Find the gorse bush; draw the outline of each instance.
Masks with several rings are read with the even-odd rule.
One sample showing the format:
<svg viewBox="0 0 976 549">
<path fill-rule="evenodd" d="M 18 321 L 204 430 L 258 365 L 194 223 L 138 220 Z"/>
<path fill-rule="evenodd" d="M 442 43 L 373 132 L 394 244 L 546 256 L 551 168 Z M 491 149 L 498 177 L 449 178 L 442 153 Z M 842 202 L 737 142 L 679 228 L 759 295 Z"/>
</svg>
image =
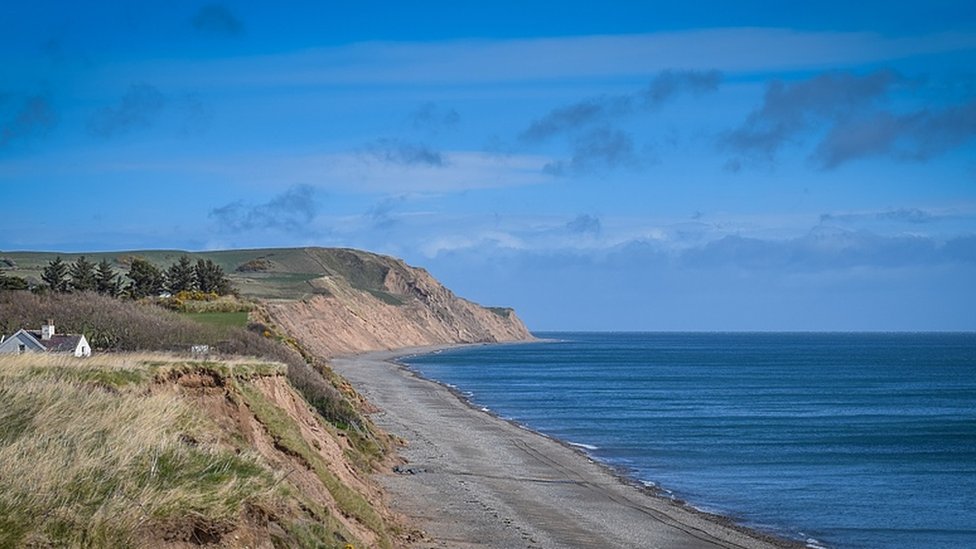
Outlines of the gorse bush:
<svg viewBox="0 0 976 549">
<path fill-rule="evenodd" d="M 215 292 L 209 292 L 209 293 L 198 290 L 182 290 L 176 293 L 175 298 L 184 301 L 212 301 L 217 300 L 220 296 Z"/>
<path fill-rule="evenodd" d="M 248 261 L 237 266 L 235 270 L 242 273 L 253 272 L 262 272 L 271 270 L 274 264 L 269 260 L 265 258 L 257 258 Z"/>
<path fill-rule="evenodd" d="M 188 291 L 184 290 L 169 297 L 152 298 L 154 303 L 171 310 L 190 313 L 217 312 L 248 312 L 254 309 L 254 304 L 233 295 L 220 295 L 215 292 L 203 292 L 199 290 Z"/>
</svg>

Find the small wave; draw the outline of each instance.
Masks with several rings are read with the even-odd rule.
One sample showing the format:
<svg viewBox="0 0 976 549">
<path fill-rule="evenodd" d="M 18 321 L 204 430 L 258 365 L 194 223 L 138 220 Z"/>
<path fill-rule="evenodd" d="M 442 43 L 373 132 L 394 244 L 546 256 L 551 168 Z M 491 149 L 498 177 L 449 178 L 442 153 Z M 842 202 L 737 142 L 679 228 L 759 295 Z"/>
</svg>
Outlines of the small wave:
<svg viewBox="0 0 976 549">
<path fill-rule="evenodd" d="M 483 412 L 490 412 L 490 409 L 487 407 L 480 407 L 480 410 Z"/>
<path fill-rule="evenodd" d="M 814 538 L 809 537 L 804 540 L 806 548 L 815 549 L 826 549 L 828 548 L 819 541 Z"/>
<path fill-rule="evenodd" d="M 718 515 L 725 516 L 729 513 L 721 509 L 705 505 L 697 504 L 691 504 L 686 502 L 686 505 L 700 512 L 712 515 Z M 677 499 L 677 496 L 672 491 L 668 490 L 664 490 L 668 495 L 669 498 L 673 499 Z"/>
<path fill-rule="evenodd" d="M 568 445 L 586 450 L 590 451 L 594 451 L 599 449 L 599 447 L 592 445 L 567 441 Z"/>
</svg>

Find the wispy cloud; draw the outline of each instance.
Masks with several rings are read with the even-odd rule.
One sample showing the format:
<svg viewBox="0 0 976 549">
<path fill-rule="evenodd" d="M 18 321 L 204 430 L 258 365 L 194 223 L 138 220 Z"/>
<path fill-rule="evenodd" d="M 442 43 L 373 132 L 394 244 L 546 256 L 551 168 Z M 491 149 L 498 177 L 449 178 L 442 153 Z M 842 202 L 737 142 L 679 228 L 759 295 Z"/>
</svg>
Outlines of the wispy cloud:
<svg viewBox="0 0 976 549">
<path fill-rule="evenodd" d="M 221 230 L 236 233 L 248 231 L 273 229 L 288 232 L 301 232 L 315 219 L 317 211 L 313 187 L 306 185 L 295 185 L 263 204 L 253 204 L 240 200 L 212 209 L 209 214 L 210 218 L 215 221 Z"/>
<path fill-rule="evenodd" d="M 164 71 L 174 77 L 173 87 L 199 87 L 207 83 L 269 86 L 351 83 L 366 84 L 395 83 L 457 83 L 536 81 L 570 78 L 599 78 L 648 75 L 675 67 L 698 71 L 748 72 L 766 70 L 814 70 L 826 67 L 849 67 L 928 54 L 967 50 L 976 47 L 976 33 L 943 33 L 892 39 L 868 32 L 810 32 L 770 28 L 720 28 L 649 34 L 494 40 L 462 40 L 431 42 L 370 42 L 270 55 L 194 62 L 190 68 L 181 64 Z M 158 70 L 140 77 L 157 79 Z"/>
<path fill-rule="evenodd" d="M 645 105 L 652 108 L 658 107 L 681 94 L 698 94 L 716 91 L 723 78 L 722 73 L 714 69 L 705 71 L 682 70 L 684 71 L 666 70 L 659 74 L 641 94 Z"/>
<path fill-rule="evenodd" d="M 543 171 L 549 175 L 560 176 L 580 174 L 599 169 L 615 169 L 621 167 L 636 167 L 639 163 L 639 159 L 632 136 L 626 132 L 608 127 L 600 127 L 587 132 L 574 139 L 572 143 L 570 160 L 560 160 L 548 163 L 543 167 Z"/>
<path fill-rule="evenodd" d="M 917 208 L 900 208 L 878 211 L 831 213 L 820 214 L 820 223 L 851 223 L 867 221 L 877 221 L 912 224 L 919 225 L 960 218 L 967 216 L 959 212 L 941 211 L 935 211 Z"/>
<path fill-rule="evenodd" d="M 895 109 L 892 95 L 897 89 L 918 84 L 888 69 L 865 74 L 838 72 L 823 73 L 807 80 L 790 83 L 775 81 L 768 84 L 762 104 L 737 128 L 722 136 L 719 145 L 739 156 L 730 159 L 726 166 L 731 171 L 740 171 L 743 161 L 772 162 L 784 146 L 810 140 L 816 143 L 808 159 L 819 169 L 830 170 L 852 161 L 873 156 L 886 156 L 897 160 L 924 161 L 958 147 L 976 137 L 976 98 L 953 105 L 915 109 Z"/>
<path fill-rule="evenodd" d="M 18 99 L 0 94 L 0 149 L 14 141 L 33 138 L 45 135 L 53 129 L 58 123 L 59 118 L 48 98 L 42 95 L 33 95 Z M 5 109 L 8 104 L 12 109 Z"/>
<path fill-rule="evenodd" d="M 229 36 L 237 36 L 242 34 L 244 30 L 242 23 L 225 5 L 214 3 L 203 6 L 199 9 L 191 19 L 191 23 L 194 28 L 200 31 L 215 34 Z"/>
<path fill-rule="evenodd" d="M 539 142 L 559 134 L 574 132 L 588 126 L 605 123 L 615 118 L 630 116 L 638 112 L 657 108 L 683 94 L 698 94 L 716 91 L 722 79 L 721 72 L 715 71 L 665 70 L 655 77 L 646 88 L 629 94 L 596 97 L 588 99 L 569 105 L 557 108 L 532 122 L 519 136 L 521 140 L 529 142 Z"/>
<path fill-rule="evenodd" d="M 772 161 L 784 145 L 802 138 L 807 132 L 821 124 L 837 125 L 846 121 L 856 114 L 877 105 L 895 85 L 903 82 L 903 78 L 891 70 L 880 70 L 864 75 L 840 72 L 823 73 L 810 79 L 792 83 L 774 81 L 768 84 L 761 106 L 751 113 L 742 125 L 721 138 L 721 143 L 725 148 L 752 160 Z"/>
<path fill-rule="evenodd" d="M 443 108 L 432 102 L 426 102 L 410 113 L 408 117 L 412 127 L 416 130 L 432 133 L 437 133 L 444 130 L 451 130 L 456 129 L 461 119 L 460 115 L 455 109 Z"/>
<path fill-rule="evenodd" d="M 602 227 L 600 220 L 598 217 L 587 214 L 580 214 L 566 224 L 566 229 L 575 234 L 584 234 L 599 235 L 601 231 Z"/>
<path fill-rule="evenodd" d="M 576 175 L 603 169 L 614 169 L 625 166 L 633 168 L 642 165 L 632 134 L 612 126 L 616 120 L 632 117 L 640 113 L 654 110 L 684 94 L 696 95 L 716 91 L 723 76 L 718 71 L 666 70 L 657 75 L 645 88 L 626 94 L 600 96 L 557 108 L 530 123 L 518 136 L 523 145 L 537 143 L 561 136 L 567 136 L 570 149 L 570 158 L 549 163 L 543 168 L 545 173 L 558 176 Z"/>
<path fill-rule="evenodd" d="M 196 93 L 165 94 L 153 85 L 145 83 L 131 84 L 117 103 L 97 109 L 89 118 L 87 128 L 91 135 L 104 139 L 108 139 L 153 128 L 159 125 L 167 126 L 184 135 L 197 134 L 207 129 L 213 118 L 213 108 Z"/>
<path fill-rule="evenodd" d="M 934 267 L 952 264 L 976 265 L 976 235 L 934 236 L 878 233 L 865 230 L 850 230 L 817 226 L 795 236 L 783 237 L 738 234 L 735 229 L 704 225 L 696 228 L 674 225 L 646 226 L 628 236 L 621 233 L 619 226 L 605 227 L 601 220 L 591 215 L 582 214 L 561 226 L 548 224 L 546 220 L 529 221 L 513 219 L 494 227 L 485 220 L 454 221 L 455 227 L 444 226 L 432 227 L 439 232 L 415 237 L 421 252 L 428 257 L 467 250 L 488 257 L 517 253 L 524 258 L 576 257 L 578 261 L 594 264 L 609 264 L 628 269 L 652 262 L 665 268 L 707 272 L 726 272 L 730 269 L 746 273 L 770 273 L 779 275 Z M 411 227 L 405 226 L 398 230 L 410 233 Z M 689 229 L 695 234 L 682 234 Z"/>
<path fill-rule="evenodd" d="M 445 166 L 447 162 L 441 153 L 424 144 L 388 138 L 381 138 L 362 146 L 362 152 L 366 157 L 387 163 L 403 165 L 421 165 L 433 167 L 440 167 Z"/>
<path fill-rule="evenodd" d="M 819 166 L 826 169 L 831 169 L 853 160 L 874 156 L 887 155 L 900 160 L 924 161 L 960 146 L 976 137 L 976 99 L 942 109 L 924 109 L 902 114 L 882 111 L 850 119 L 833 127 L 817 147 L 813 157 Z"/>
<path fill-rule="evenodd" d="M 396 226 L 398 222 L 393 213 L 397 206 L 402 203 L 406 198 L 404 194 L 391 197 L 387 197 L 381 200 L 369 208 L 365 215 L 373 229 L 384 231 L 389 230 Z"/>
<path fill-rule="evenodd" d="M 443 153 L 451 161 L 439 167 L 423 163 L 401 164 L 376 160 L 359 152 L 339 153 L 275 152 L 271 151 L 242 155 L 228 155 L 210 154 L 178 163 L 152 158 L 140 160 L 128 159 L 121 161 L 109 151 L 99 153 L 97 158 L 90 157 L 86 172 L 90 175 L 126 173 L 190 174 L 228 181 L 252 188 L 285 188 L 295 185 L 308 184 L 320 189 L 345 193 L 385 195 L 411 193 L 450 193 L 481 189 L 515 187 L 551 183 L 552 178 L 542 173 L 542 168 L 552 158 L 539 155 L 515 154 L 500 155 L 475 151 L 453 150 Z M 0 173 L 28 173 L 33 165 L 22 163 L 18 165 L 0 165 Z"/>
<path fill-rule="evenodd" d="M 205 102 L 198 94 L 192 93 L 186 93 L 176 99 L 175 104 L 178 114 L 179 132 L 186 135 L 199 133 L 205 131 L 210 125 L 214 117 L 214 111 L 211 105 Z"/>
<path fill-rule="evenodd" d="M 555 109 L 538 119 L 533 121 L 519 136 L 524 141 L 541 141 L 558 134 L 573 131 L 587 125 L 600 122 L 614 116 L 619 116 L 631 112 L 632 105 L 629 97 L 605 97 L 594 99 L 590 99 Z"/>
<path fill-rule="evenodd" d="M 103 107 L 95 112 L 88 121 L 88 129 L 91 134 L 103 138 L 110 138 L 136 130 L 150 128 L 156 121 L 166 105 L 166 98 L 156 87 L 145 83 L 132 84 L 116 105 Z"/>
<path fill-rule="evenodd" d="M 775 240 L 730 235 L 710 242 L 701 247 L 684 251 L 681 256 L 682 264 L 697 268 L 711 268 L 729 266 L 747 270 L 764 270 L 810 272 L 866 267 L 881 268 L 897 268 L 915 266 L 928 266 L 952 262 L 972 262 L 976 257 L 976 237 L 953 237 L 946 240 L 923 236 L 880 235 L 865 231 L 815 229 L 808 234 L 798 238 Z"/>
</svg>

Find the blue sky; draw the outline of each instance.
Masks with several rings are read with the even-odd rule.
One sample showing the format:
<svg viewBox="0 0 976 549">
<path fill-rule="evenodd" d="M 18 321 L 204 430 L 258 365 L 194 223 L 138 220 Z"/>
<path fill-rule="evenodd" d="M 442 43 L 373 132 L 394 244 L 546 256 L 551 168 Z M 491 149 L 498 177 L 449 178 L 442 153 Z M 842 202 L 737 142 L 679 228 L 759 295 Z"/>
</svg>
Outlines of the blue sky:
<svg viewBox="0 0 976 549">
<path fill-rule="evenodd" d="M 213 249 L 276 246 L 349 246 L 395 255 L 431 271 L 459 294 L 486 304 L 515 306 L 533 330 L 975 330 L 976 324 L 976 11 L 967 2 L 701 2 L 697 3 L 609 2 L 454 2 L 404 3 L 243 2 L 7 3 L 0 7 L 0 186 L 6 200 L 0 219 L 0 250 L 96 251 L 141 248 Z"/>
</svg>

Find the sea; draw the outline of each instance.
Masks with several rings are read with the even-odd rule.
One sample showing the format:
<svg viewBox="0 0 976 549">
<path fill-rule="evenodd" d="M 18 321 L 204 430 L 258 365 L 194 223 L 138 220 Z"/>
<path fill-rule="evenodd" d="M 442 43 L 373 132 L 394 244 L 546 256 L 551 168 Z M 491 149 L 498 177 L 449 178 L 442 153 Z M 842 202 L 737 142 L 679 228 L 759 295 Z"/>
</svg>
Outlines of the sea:
<svg viewBox="0 0 976 549">
<path fill-rule="evenodd" d="M 536 333 L 546 341 L 524 344 L 475 346 L 404 358 L 402 362 L 424 376 L 452 386 L 476 406 L 574 446 L 625 475 L 704 511 L 725 515 L 746 526 L 804 542 L 808 547 L 887 548 L 976 548 L 976 333 Z"/>
</svg>

